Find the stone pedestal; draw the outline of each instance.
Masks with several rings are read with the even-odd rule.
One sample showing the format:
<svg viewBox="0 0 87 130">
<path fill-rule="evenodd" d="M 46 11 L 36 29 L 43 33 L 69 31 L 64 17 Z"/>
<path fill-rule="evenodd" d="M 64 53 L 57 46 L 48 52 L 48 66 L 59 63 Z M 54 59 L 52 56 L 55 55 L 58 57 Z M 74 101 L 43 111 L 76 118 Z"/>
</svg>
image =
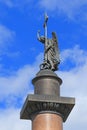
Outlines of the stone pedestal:
<svg viewBox="0 0 87 130">
<path fill-rule="evenodd" d="M 28 95 L 21 111 L 20 116 L 21 119 L 27 119 L 32 120 L 32 130 L 62 130 L 62 122 L 65 122 L 71 111 L 75 104 L 75 98 L 65 97 L 61 97 L 60 94 L 60 86 L 62 83 L 62 81 L 53 71 L 49 70 L 40 70 L 37 74 L 35 78 L 32 81 L 32 82 L 34 86 L 34 94 L 32 94 Z"/>
</svg>

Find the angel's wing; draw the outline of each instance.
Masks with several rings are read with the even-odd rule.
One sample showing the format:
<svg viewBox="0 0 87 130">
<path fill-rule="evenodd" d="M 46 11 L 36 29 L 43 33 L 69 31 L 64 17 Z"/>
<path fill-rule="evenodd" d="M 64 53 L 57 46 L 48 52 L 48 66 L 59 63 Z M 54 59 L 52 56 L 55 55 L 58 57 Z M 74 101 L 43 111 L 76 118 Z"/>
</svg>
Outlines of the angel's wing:
<svg viewBox="0 0 87 130">
<path fill-rule="evenodd" d="M 60 63 L 59 52 L 58 42 L 57 37 L 55 32 L 52 32 L 52 38 L 54 46 L 55 57 L 55 61 L 57 62 L 58 65 Z"/>
</svg>

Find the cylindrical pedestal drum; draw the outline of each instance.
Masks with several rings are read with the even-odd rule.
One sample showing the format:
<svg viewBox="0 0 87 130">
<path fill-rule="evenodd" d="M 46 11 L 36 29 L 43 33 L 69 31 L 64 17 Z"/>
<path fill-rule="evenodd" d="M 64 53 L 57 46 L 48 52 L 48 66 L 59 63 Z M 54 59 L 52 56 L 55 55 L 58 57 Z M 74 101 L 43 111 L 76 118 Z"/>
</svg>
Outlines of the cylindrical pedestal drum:
<svg viewBox="0 0 87 130">
<path fill-rule="evenodd" d="M 32 121 L 32 130 L 63 130 L 62 121 L 62 117 L 57 114 L 49 113 L 41 113 L 43 114 L 39 114 L 34 117 Z"/>
</svg>

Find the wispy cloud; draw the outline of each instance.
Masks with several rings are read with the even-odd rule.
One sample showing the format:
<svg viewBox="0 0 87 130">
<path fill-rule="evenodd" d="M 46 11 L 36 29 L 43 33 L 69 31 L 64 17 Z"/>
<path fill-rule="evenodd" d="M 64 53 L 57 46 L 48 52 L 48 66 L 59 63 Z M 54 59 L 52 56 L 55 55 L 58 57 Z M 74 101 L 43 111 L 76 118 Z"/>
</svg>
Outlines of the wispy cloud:
<svg viewBox="0 0 87 130">
<path fill-rule="evenodd" d="M 12 45 L 11 44 L 13 41 L 15 34 L 15 32 L 9 29 L 5 26 L 0 24 L 0 55 L 2 55 L 2 52 L 3 54 L 6 50 L 7 52 L 8 47 Z"/>
<path fill-rule="evenodd" d="M 70 19 L 74 19 L 75 17 L 79 17 L 81 19 L 85 17 L 83 17 L 87 12 L 87 0 L 75 0 L 71 1 L 63 0 L 51 0 L 51 3 L 50 0 L 40 0 L 40 3 L 39 3 L 41 7 L 45 9 L 45 10 L 52 11 L 52 13 L 55 13 L 53 14 L 58 13 L 59 15 L 63 14 L 69 18 Z"/>
<path fill-rule="evenodd" d="M 68 18 L 73 20 L 77 20 L 78 17 L 78 20 L 85 21 L 87 21 L 87 0 L 75 0 L 71 1 L 63 0 L 51 0 L 51 3 L 50 0 L 40 0 L 36 2 L 34 1 L 36 0 L 24 0 L 26 1 L 22 0 L 0 0 L 0 3 L 7 6 L 7 7 L 12 8 L 16 8 L 20 10 L 22 10 L 22 11 L 27 9 L 29 12 L 29 9 L 31 9 L 35 7 L 36 7 L 42 10 L 42 9 L 45 10 L 50 11 L 51 13 L 51 17 L 54 13 L 55 14 L 61 15 L 62 13 L 62 16 L 66 16 Z"/>
<path fill-rule="evenodd" d="M 33 2 L 30 0 L 0 0 L 0 2 L 10 8 L 15 8 L 13 7 L 21 8 L 22 7 L 23 8 L 29 6 L 30 2 L 31 3 Z"/>
<path fill-rule="evenodd" d="M 79 45 L 75 45 L 74 49 L 73 47 L 71 51 L 71 49 L 67 49 L 61 52 L 61 60 L 62 64 L 66 63 L 67 62 L 71 62 L 73 64 L 74 62 L 75 66 L 81 66 L 86 63 L 84 62 L 87 62 L 87 52 L 81 49 Z"/>
<path fill-rule="evenodd" d="M 7 5 L 8 7 L 12 7 L 13 5 L 12 0 L 0 0 L 0 3 Z"/>
</svg>

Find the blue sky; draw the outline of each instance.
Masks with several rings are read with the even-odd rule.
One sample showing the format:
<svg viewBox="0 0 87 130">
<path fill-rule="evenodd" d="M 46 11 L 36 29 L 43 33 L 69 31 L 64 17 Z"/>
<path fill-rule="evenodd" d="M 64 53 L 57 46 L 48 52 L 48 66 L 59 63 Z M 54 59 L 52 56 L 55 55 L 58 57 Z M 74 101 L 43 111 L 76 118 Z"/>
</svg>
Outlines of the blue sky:
<svg viewBox="0 0 87 130">
<path fill-rule="evenodd" d="M 18 129 L 24 130 L 31 129 L 31 121 L 20 120 L 20 111 L 28 93 L 33 93 L 33 86 L 31 83 L 32 79 L 39 70 L 39 66 L 43 59 L 43 53 L 44 47 L 41 43 L 37 41 L 37 30 L 41 30 L 41 35 L 45 34 L 44 33 L 43 25 L 44 19 L 44 12 L 47 12 L 49 17 L 48 26 L 48 37 L 51 37 L 51 32 L 54 31 L 57 33 L 60 51 L 61 63 L 59 66 L 59 71 L 55 72 L 63 79 L 63 83 L 61 87 L 61 96 L 71 96 L 76 98 L 76 104 L 74 108 L 69 117 L 64 125 L 64 130 L 70 130 L 77 129 L 81 130 L 87 128 L 87 115 L 86 117 L 87 109 L 87 104 L 86 106 L 87 98 L 87 78 L 86 80 L 87 74 L 87 0 L 72 0 L 74 1 L 68 0 L 38 0 L 37 2 L 34 0 L 0 0 L 0 128 L 3 130 L 8 130 L 13 128 L 13 130 L 20 130 Z"/>
</svg>

